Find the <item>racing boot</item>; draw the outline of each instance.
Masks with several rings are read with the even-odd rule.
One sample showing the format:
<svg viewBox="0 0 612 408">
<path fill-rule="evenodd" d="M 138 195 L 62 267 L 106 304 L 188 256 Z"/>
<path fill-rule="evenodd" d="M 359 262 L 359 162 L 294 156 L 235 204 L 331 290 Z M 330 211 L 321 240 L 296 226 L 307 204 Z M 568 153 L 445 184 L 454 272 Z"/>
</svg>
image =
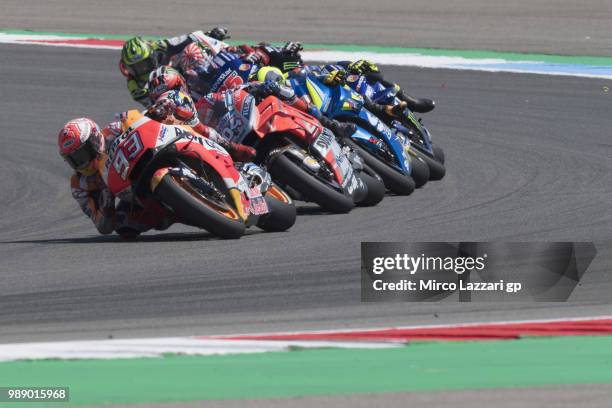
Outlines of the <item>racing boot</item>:
<svg viewBox="0 0 612 408">
<path fill-rule="evenodd" d="M 331 130 L 338 139 L 348 138 L 355 133 L 356 129 L 356 125 L 352 123 L 339 122 L 339 121 L 328 118 L 324 116 L 320 116 L 319 120 L 323 126 Z"/>
<path fill-rule="evenodd" d="M 378 117 L 384 120 L 385 122 L 385 118 L 401 118 L 403 111 L 407 106 L 406 102 L 401 102 L 397 105 L 384 105 L 373 102 L 366 98 L 365 102 L 364 107 Z"/>
<path fill-rule="evenodd" d="M 411 111 L 419 113 L 426 113 L 432 111 L 435 107 L 435 101 L 427 98 L 415 98 L 404 94 L 402 90 L 398 90 L 398 92 L 396 95 L 400 100 L 406 102 L 407 106 Z M 398 88 L 400 86 L 396 85 Z"/>
</svg>

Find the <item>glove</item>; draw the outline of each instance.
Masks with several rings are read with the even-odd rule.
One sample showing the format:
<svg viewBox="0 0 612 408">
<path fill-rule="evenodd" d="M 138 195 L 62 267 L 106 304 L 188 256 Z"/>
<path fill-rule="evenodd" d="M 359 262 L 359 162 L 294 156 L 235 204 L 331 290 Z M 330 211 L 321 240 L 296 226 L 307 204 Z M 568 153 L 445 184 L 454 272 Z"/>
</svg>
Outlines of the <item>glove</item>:
<svg viewBox="0 0 612 408">
<path fill-rule="evenodd" d="M 249 54 L 244 58 L 245 60 L 245 61 L 251 64 L 257 64 L 261 61 L 261 57 L 258 53 L 254 52 Z"/>
<path fill-rule="evenodd" d="M 270 58 L 266 51 L 261 47 L 253 49 L 253 51 L 247 54 L 244 58 L 246 61 L 252 64 L 261 64 L 266 65 L 270 62 Z"/>
<path fill-rule="evenodd" d="M 242 162 L 248 162 L 253 160 L 256 156 L 257 152 L 253 147 L 245 145 L 239 143 L 229 142 L 228 148 L 230 155 L 235 161 Z"/>
<path fill-rule="evenodd" d="M 147 109 L 146 116 L 147 116 L 157 121 L 162 121 L 172 115 L 176 108 L 174 102 L 169 99 L 165 98 L 157 102 Z"/>
<path fill-rule="evenodd" d="M 341 85 L 345 83 L 346 75 L 347 72 L 344 70 L 337 70 L 330 72 L 323 80 L 324 83 L 329 86 L 334 86 Z"/>
<path fill-rule="evenodd" d="M 283 46 L 282 51 L 283 52 L 291 54 L 297 54 L 304 49 L 301 43 L 297 42 L 288 42 Z"/>
<path fill-rule="evenodd" d="M 263 83 L 262 91 L 267 95 L 278 95 L 280 92 L 280 85 L 278 81 L 270 80 L 268 80 Z"/>
<path fill-rule="evenodd" d="M 149 43 L 151 47 L 154 51 L 161 52 L 166 52 L 168 48 L 168 45 L 166 41 L 162 40 L 158 40 L 156 41 L 150 41 Z"/>
<path fill-rule="evenodd" d="M 346 69 L 351 73 L 360 75 L 370 73 L 375 73 L 379 72 L 377 65 L 369 61 L 365 60 L 359 60 L 349 64 Z"/>
<path fill-rule="evenodd" d="M 205 32 L 205 35 L 220 41 L 231 38 L 231 37 L 228 33 L 228 29 L 225 27 L 221 26 L 219 27 L 214 27 L 212 30 Z"/>
</svg>

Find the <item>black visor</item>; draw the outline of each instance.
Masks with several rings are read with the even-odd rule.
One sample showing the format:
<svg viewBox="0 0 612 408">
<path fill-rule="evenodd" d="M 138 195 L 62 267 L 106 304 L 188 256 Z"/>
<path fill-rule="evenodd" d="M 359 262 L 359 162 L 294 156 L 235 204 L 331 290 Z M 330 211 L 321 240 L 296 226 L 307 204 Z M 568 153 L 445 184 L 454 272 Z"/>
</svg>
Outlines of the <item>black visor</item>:
<svg viewBox="0 0 612 408">
<path fill-rule="evenodd" d="M 64 156 L 64 158 L 71 167 L 76 170 L 81 170 L 85 168 L 97 157 L 98 153 L 89 140 L 75 152 L 68 155 Z"/>
<path fill-rule="evenodd" d="M 156 65 L 152 57 L 151 58 L 147 58 L 134 64 L 126 65 L 128 72 L 133 75 L 139 77 L 143 75 L 148 74 L 156 68 Z"/>
</svg>

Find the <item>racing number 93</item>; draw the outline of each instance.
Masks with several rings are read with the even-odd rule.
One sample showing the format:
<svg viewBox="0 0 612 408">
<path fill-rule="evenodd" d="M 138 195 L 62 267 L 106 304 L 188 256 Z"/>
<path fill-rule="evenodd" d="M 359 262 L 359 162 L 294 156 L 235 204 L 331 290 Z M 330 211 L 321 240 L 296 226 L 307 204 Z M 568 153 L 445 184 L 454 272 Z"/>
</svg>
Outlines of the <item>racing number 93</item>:
<svg viewBox="0 0 612 408">
<path fill-rule="evenodd" d="M 112 164 L 114 169 L 121 178 L 126 181 L 130 166 L 130 162 L 142 151 L 143 145 L 138 132 L 134 131 L 133 133 L 127 134 L 125 140 L 120 142 L 112 160 Z"/>
</svg>

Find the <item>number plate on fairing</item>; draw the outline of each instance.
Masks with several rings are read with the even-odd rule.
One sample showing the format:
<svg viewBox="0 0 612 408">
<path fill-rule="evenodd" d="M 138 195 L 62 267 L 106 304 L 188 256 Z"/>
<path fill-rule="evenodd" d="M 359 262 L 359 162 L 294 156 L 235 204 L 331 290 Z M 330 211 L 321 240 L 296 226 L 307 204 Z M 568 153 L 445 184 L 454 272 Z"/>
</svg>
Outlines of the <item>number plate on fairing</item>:
<svg viewBox="0 0 612 408">
<path fill-rule="evenodd" d="M 248 188 L 247 193 L 249 197 L 249 201 L 251 212 L 255 215 L 260 215 L 265 214 L 269 212 L 268 206 L 260 190 L 259 186 Z"/>
</svg>

